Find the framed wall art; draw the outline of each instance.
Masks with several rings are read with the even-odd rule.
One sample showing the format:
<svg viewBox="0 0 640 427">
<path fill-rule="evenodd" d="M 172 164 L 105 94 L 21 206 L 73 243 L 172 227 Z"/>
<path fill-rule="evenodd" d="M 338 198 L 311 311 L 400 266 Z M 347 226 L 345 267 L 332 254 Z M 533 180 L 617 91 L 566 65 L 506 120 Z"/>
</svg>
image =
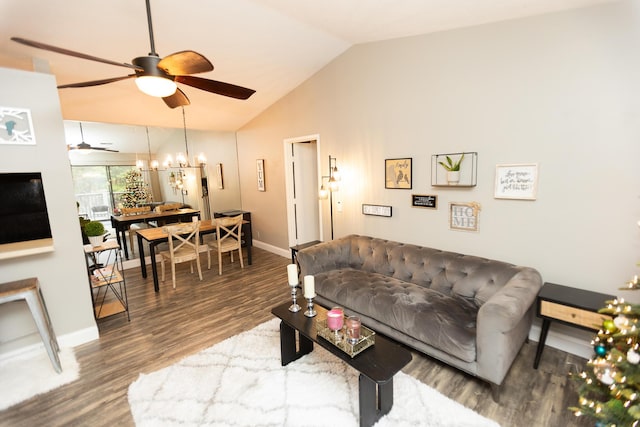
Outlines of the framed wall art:
<svg viewBox="0 0 640 427">
<path fill-rule="evenodd" d="M 477 172 L 478 152 L 460 152 L 458 153 L 450 153 L 436 154 L 432 155 L 431 164 L 431 185 L 435 187 L 473 187 L 477 185 Z"/>
<path fill-rule="evenodd" d="M 36 145 L 33 127 L 30 109 L 15 108 L 11 107 L 0 107 L 0 144 L 29 145 Z"/>
<path fill-rule="evenodd" d="M 257 185 L 258 191 L 264 192 L 265 191 L 265 184 L 264 163 L 264 159 L 257 159 Z"/>
<path fill-rule="evenodd" d="M 473 231 L 478 231 L 478 227 L 480 204 L 476 202 L 463 203 L 457 202 L 451 202 L 449 205 L 449 221 L 450 229 L 454 230 Z"/>
<path fill-rule="evenodd" d="M 538 166 L 535 162 L 530 164 L 504 164 L 496 166 L 495 187 L 495 192 L 494 197 L 500 199 L 512 199 L 535 200 L 537 191 Z"/>
<path fill-rule="evenodd" d="M 390 189 L 412 189 L 412 158 L 401 158 L 397 159 L 385 159 L 385 188 Z"/>
<path fill-rule="evenodd" d="M 365 215 L 369 215 L 387 217 L 392 217 L 392 206 L 382 205 L 362 204 L 362 213 Z"/>
<path fill-rule="evenodd" d="M 222 163 L 217 163 L 216 166 L 216 173 L 217 179 L 218 189 L 224 189 L 223 172 L 222 167 Z"/>
<path fill-rule="evenodd" d="M 412 194 L 412 207 L 420 207 L 424 208 L 437 209 L 437 195 L 422 195 Z"/>
</svg>

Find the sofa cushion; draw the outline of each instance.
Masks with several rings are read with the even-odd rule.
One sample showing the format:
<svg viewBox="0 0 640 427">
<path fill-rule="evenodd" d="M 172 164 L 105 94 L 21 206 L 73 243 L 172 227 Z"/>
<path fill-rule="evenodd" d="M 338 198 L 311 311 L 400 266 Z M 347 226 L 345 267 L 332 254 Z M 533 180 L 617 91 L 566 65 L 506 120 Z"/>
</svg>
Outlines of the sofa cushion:
<svg viewBox="0 0 640 427">
<path fill-rule="evenodd" d="M 384 275 L 350 268 L 344 268 L 315 274 L 316 292 L 329 300 L 339 301 L 347 308 L 376 320 L 409 336 L 446 352 L 467 362 L 473 362 L 476 358 L 476 321 L 478 310 L 473 298 L 464 298 L 455 294 L 447 295 L 432 289 Z"/>
<path fill-rule="evenodd" d="M 324 270 L 345 267 L 349 267 L 371 273 L 377 273 L 403 281 L 430 288 L 443 294 L 474 300 L 477 307 L 481 306 L 519 271 L 519 267 L 504 262 L 409 244 L 400 243 L 381 239 L 353 235 L 343 239 L 348 245 L 349 251 L 336 258 L 329 255 L 347 245 L 326 245 L 326 254 L 317 258 L 316 262 L 323 266 Z M 330 264 L 325 263 L 325 258 L 336 259 L 349 264 L 343 266 L 338 263 Z"/>
</svg>

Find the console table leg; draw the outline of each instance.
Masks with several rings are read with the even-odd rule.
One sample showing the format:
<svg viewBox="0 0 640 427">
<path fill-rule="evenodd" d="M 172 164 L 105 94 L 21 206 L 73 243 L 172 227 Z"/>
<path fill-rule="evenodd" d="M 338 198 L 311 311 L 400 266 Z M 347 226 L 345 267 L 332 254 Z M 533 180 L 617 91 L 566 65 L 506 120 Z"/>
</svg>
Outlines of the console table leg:
<svg viewBox="0 0 640 427">
<path fill-rule="evenodd" d="M 291 362 L 296 360 L 309 353 L 313 350 L 313 342 L 302 335 L 298 333 L 299 346 L 297 346 L 296 337 L 296 330 L 282 322 L 280 324 L 280 336 L 281 358 L 281 365 L 284 366 Z"/>
<path fill-rule="evenodd" d="M 539 363 L 545 344 L 547 336 L 551 321 L 550 319 L 544 318 L 542 326 L 539 340 L 537 348 L 536 353 L 534 364 L 534 369 L 538 368 Z"/>
<path fill-rule="evenodd" d="M 393 377 L 385 383 L 376 383 L 361 373 L 359 376 L 359 400 L 360 422 L 360 427 L 369 427 L 374 425 L 379 419 L 390 411 L 393 405 Z"/>
</svg>

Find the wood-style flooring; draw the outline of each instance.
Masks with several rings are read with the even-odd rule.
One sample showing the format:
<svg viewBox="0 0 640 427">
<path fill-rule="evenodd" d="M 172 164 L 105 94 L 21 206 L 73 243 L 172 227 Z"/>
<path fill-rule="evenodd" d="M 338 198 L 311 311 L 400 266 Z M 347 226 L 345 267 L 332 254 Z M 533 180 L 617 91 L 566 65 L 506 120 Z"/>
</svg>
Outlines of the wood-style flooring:
<svg viewBox="0 0 640 427">
<path fill-rule="evenodd" d="M 187 263 L 178 267 L 178 287 L 172 290 L 170 274 L 158 293 L 154 292 L 151 278 L 142 279 L 138 268 L 127 270 L 126 277 L 129 293 L 130 323 L 123 314 L 99 321 L 100 339 L 75 348 L 81 371 L 79 380 L 0 412 L 0 426 L 134 426 L 127 399 L 128 386 L 142 373 L 149 373 L 174 363 L 183 358 L 273 318 L 270 307 L 289 299 L 286 272 L 288 259 L 254 247 L 253 264 L 241 270 L 238 261 L 231 265 L 228 256 L 224 258 L 224 273 L 218 276 L 216 260 L 211 270 L 203 270 L 204 279 L 201 283 L 195 274 L 190 274 Z M 576 403 L 577 396 L 574 385 L 566 373 L 582 366 L 585 361 L 547 346 L 538 370 L 532 368 L 536 342 L 525 344 L 503 385 L 500 405 L 492 401 L 490 389 L 486 384 L 415 351 L 412 362 L 403 370 L 451 398 L 504 426 L 591 426 L 587 419 L 576 419 L 566 408 Z"/>
</svg>

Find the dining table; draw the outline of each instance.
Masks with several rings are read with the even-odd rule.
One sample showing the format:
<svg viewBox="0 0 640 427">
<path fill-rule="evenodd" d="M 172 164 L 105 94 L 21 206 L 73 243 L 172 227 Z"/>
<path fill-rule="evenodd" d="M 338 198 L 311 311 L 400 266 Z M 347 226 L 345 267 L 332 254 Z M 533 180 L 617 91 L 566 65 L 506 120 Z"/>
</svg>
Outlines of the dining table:
<svg viewBox="0 0 640 427">
<path fill-rule="evenodd" d="M 156 260 L 156 246 L 164 242 L 168 242 L 168 234 L 163 227 L 151 227 L 153 228 L 142 229 L 137 231 L 140 264 L 142 277 L 147 278 L 147 272 L 143 241 L 147 242 L 149 246 L 150 259 L 154 288 L 155 292 L 159 292 L 158 271 Z M 242 234 L 243 245 L 247 250 L 248 265 L 252 265 L 252 240 L 251 225 L 249 221 L 243 219 Z M 216 233 L 216 219 L 200 220 L 200 235 Z"/>
<path fill-rule="evenodd" d="M 177 209 L 158 212 L 154 211 L 133 215 L 111 215 L 111 225 L 115 229 L 117 241 L 124 251 L 125 258 L 129 260 L 128 248 L 127 244 L 126 233 L 130 225 L 136 223 L 143 223 L 155 222 L 160 226 L 169 223 L 183 221 L 191 221 L 193 216 L 200 218 L 200 211 L 190 208 Z"/>
</svg>

